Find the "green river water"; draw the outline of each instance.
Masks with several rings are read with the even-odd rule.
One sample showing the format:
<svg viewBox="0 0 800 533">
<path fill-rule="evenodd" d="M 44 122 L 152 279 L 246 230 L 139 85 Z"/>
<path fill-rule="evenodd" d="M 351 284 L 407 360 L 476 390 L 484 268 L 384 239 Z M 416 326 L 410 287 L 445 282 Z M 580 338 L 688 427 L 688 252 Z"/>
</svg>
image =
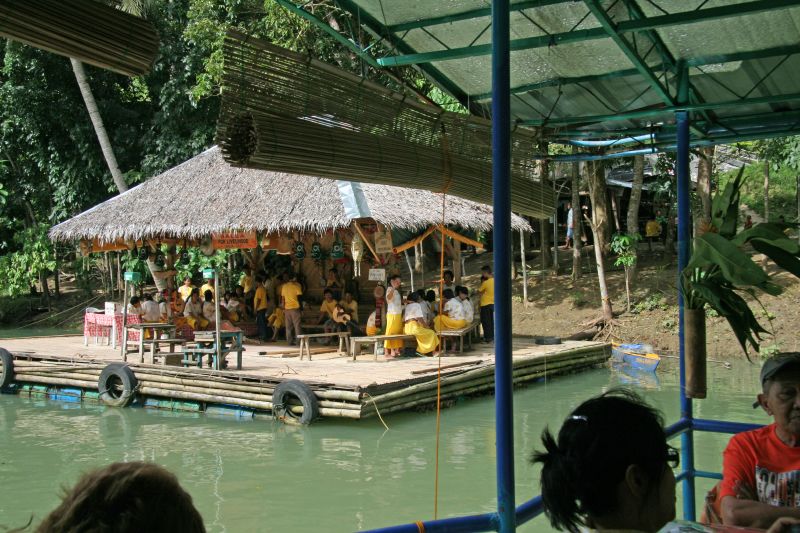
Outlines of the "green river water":
<svg viewBox="0 0 800 533">
<path fill-rule="evenodd" d="M 350 422 L 323 421 L 304 429 L 261 420 L 242 420 L 132 408 L 119 410 L 95 405 L 77 405 L 3 394 L 0 398 L 0 482 L 4 488 L 0 504 L 0 528 L 25 524 L 33 514 L 36 520 L 57 504 L 59 488 L 72 485 L 83 471 L 115 461 L 145 460 L 157 462 L 175 472 L 198 506 L 210 532 L 301 531 L 351 531 L 433 518 L 435 412 L 388 414 L 388 432 L 376 418 Z M 582 400 L 614 386 L 632 386 L 663 411 L 669 424 L 678 418 L 677 381 L 675 367 L 665 367 L 657 379 L 637 379 L 602 368 L 533 384 L 514 392 L 517 501 L 521 502 L 538 493 L 538 473 L 526 461 L 546 424 L 557 428 L 569 411 Z M 441 414 L 439 517 L 492 511 L 495 503 L 494 405 L 492 396 L 464 400 Z M 695 402 L 697 416 L 740 421 L 767 422 L 766 414 L 752 409 L 759 368 L 737 360 L 731 369 L 710 367 L 710 399 Z M 697 436 L 697 468 L 719 472 L 726 436 L 703 434 Z M 544 516 L 521 527 L 520 531 L 550 531 Z M 699 482 L 699 489 L 706 490 L 711 482 Z"/>
</svg>

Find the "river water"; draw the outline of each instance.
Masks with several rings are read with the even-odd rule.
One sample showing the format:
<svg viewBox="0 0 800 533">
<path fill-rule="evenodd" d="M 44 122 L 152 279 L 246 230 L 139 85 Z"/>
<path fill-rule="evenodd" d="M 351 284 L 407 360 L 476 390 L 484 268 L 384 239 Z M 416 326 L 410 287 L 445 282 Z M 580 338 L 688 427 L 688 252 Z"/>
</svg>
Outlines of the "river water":
<svg viewBox="0 0 800 533">
<path fill-rule="evenodd" d="M 320 422 L 308 428 L 289 427 L 266 420 L 247 420 L 132 408 L 119 410 L 95 405 L 78 405 L 6 395 L 0 397 L 0 482 L 4 491 L 0 503 L 0 528 L 25 524 L 32 515 L 38 520 L 57 504 L 60 487 L 72 485 L 83 471 L 115 461 L 145 460 L 157 462 L 175 472 L 198 506 L 210 532 L 298 531 L 351 531 L 433 518 L 435 446 L 435 412 L 388 414 L 388 432 L 376 418 L 350 422 Z M 538 493 L 538 476 L 527 460 L 546 424 L 557 429 L 569 411 L 584 399 L 615 386 L 631 386 L 664 412 L 668 424 L 678 419 L 676 369 L 667 367 L 657 378 L 644 379 L 600 369 L 532 384 L 514 392 L 517 501 L 522 502 Z M 493 511 L 495 503 L 494 466 L 494 414 L 493 397 L 466 399 L 442 412 L 441 431 L 439 517 Z M 731 369 L 710 367 L 710 399 L 695 402 L 697 417 L 767 423 L 766 414 L 751 408 L 758 382 L 758 367 L 737 360 Z M 718 471 L 727 436 L 703 434 L 697 436 L 697 469 Z M 550 531 L 545 518 L 540 516 L 519 531 Z M 700 489 L 710 488 L 710 482 L 699 482 Z"/>
</svg>

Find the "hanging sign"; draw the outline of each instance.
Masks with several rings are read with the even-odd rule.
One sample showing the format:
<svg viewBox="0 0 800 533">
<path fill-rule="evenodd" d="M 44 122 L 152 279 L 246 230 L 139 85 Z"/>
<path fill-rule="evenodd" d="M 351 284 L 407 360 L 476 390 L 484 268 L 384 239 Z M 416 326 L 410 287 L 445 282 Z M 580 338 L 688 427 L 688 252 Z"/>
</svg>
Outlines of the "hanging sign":
<svg viewBox="0 0 800 533">
<path fill-rule="evenodd" d="M 392 253 L 392 239 L 390 230 L 380 229 L 375 232 L 375 252 L 378 254 L 387 254 Z"/>
<path fill-rule="evenodd" d="M 368 277 L 369 281 L 385 281 L 386 277 L 386 269 L 369 269 Z"/>
<path fill-rule="evenodd" d="M 253 230 L 252 232 L 225 232 L 212 234 L 212 245 L 214 249 L 252 249 L 258 246 L 256 234 Z"/>
<path fill-rule="evenodd" d="M 125 271 L 123 277 L 124 281 L 129 282 L 137 283 L 141 282 L 141 273 L 133 271 Z"/>
</svg>

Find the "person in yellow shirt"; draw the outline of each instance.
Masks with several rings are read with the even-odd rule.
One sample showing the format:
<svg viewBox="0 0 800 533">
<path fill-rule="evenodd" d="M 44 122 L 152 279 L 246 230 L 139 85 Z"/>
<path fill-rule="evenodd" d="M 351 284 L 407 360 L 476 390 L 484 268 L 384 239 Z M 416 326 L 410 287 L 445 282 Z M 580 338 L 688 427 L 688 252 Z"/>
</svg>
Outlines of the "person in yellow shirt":
<svg viewBox="0 0 800 533">
<path fill-rule="evenodd" d="M 254 281 L 253 277 L 252 270 L 249 266 L 245 266 L 244 268 L 238 284 L 242 286 L 245 294 L 247 294 L 254 290 Z"/>
<path fill-rule="evenodd" d="M 265 278 L 259 274 L 256 279 L 256 286 L 253 304 L 253 308 L 255 312 L 257 329 L 259 338 L 262 342 L 266 342 L 268 337 L 267 322 L 266 316 L 268 305 L 267 293 L 264 282 L 265 282 Z"/>
<path fill-rule="evenodd" d="M 320 307 L 320 312 L 318 324 L 324 324 L 324 330 L 327 334 L 336 330 L 336 322 L 333 317 L 336 306 L 338 302 L 333 298 L 333 290 L 326 288 L 323 293 L 324 297 Z M 330 344 L 331 340 L 329 337 L 327 344 Z"/>
<path fill-rule="evenodd" d="M 296 344 L 295 336 L 301 333 L 301 305 L 303 293 L 303 289 L 297 281 L 297 274 L 291 273 L 288 281 L 281 286 L 281 307 L 284 311 L 286 326 L 286 334 L 287 342 L 290 346 Z"/>
<path fill-rule="evenodd" d="M 181 286 L 177 290 L 181 298 L 184 302 L 188 300 L 191 294 L 193 289 L 195 288 L 192 284 L 191 277 L 185 277 Z"/>
<path fill-rule="evenodd" d="M 272 329 L 273 334 L 271 339 L 273 342 L 276 341 L 280 331 L 284 327 L 285 323 L 285 316 L 284 311 L 280 306 L 276 306 L 271 314 L 268 318 L 268 323 Z"/>
<path fill-rule="evenodd" d="M 484 337 L 484 342 L 493 342 L 494 338 L 494 319 L 493 315 L 494 309 L 494 280 L 491 267 L 485 264 L 481 270 L 482 283 L 479 287 L 478 291 L 480 295 L 480 319 Z"/>
<path fill-rule="evenodd" d="M 347 313 L 351 316 L 351 320 L 356 323 L 360 322 L 359 321 L 358 310 L 358 303 L 353 298 L 351 293 L 345 293 L 342 302 L 340 302 Z"/>
<path fill-rule="evenodd" d="M 202 298 L 205 298 L 206 292 L 210 291 L 212 295 L 212 300 L 217 299 L 215 294 L 213 278 L 209 280 L 206 280 L 204 284 L 200 288 L 200 293 Z"/>
</svg>

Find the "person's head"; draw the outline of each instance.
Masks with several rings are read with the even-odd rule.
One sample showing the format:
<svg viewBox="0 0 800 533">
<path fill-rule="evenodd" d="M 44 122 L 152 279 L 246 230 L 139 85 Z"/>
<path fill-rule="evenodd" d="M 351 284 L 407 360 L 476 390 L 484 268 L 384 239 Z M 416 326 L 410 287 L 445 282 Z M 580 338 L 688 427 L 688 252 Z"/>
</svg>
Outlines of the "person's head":
<svg viewBox="0 0 800 533">
<path fill-rule="evenodd" d="M 329 302 L 333 300 L 333 293 L 331 290 L 327 289 L 325 289 L 323 293 L 323 296 L 325 300 Z"/>
<path fill-rule="evenodd" d="M 265 284 L 266 278 L 263 274 L 259 273 L 256 277 L 256 284 L 261 285 Z"/>
<path fill-rule="evenodd" d="M 545 512 L 555 529 L 577 532 L 582 524 L 600 530 L 610 528 L 655 532 L 675 517 L 675 480 L 671 467 L 677 463 L 677 451 L 667 445 L 661 415 L 632 392 L 617 389 L 583 402 L 567 418 L 555 439 L 547 428 L 541 436 L 546 451 L 533 453 L 532 462 L 542 464 L 541 486 Z"/>
<path fill-rule="evenodd" d="M 571 202 L 568 201 L 566 205 L 566 209 L 571 209 L 572 207 L 572 206 Z"/>
<path fill-rule="evenodd" d="M 187 276 L 188 277 L 185 277 L 183 281 L 183 285 L 187 286 L 191 285 L 191 278 Z"/>
<path fill-rule="evenodd" d="M 199 289 L 195 287 L 196 288 L 193 288 L 190 294 L 190 299 L 194 302 L 195 302 L 199 301 L 200 297 L 200 293 Z"/>
<path fill-rule="evenodd" d="M 449 300 L 453 298 L 454 296 L 453 290 L 451 289 L 445 289 L 443 292 L 443 297 L 445 300 Z"/>
<path fill-rule="evenodd" d="M 425 294 L 425 300 L 432 303 L 436 300 L 436 295 L 435 291 L 431 290 L 428 290 Z"/>
<path fill-rule="evenodd" d="M 139 297 L 137 296 L 132 296 L 129 301 L 130 305 L 135 307 L 139 307 L 141 305 L 141 301 Z"/>
<path fill-rule="evenodd" d="M 226 302 L 232 298 L 233 294 L 230 290 L 226 290 L 224 294 L 224 299 Z"/>
<path fill-rule="evenodd" d="M 52 533 L 62 531 L 81 531 L 135 533 L 146 531 L 156 533 L 178 532 L 189 533 L 205 533 L 203 521 L 190 496 L 180 485 L 175 475 L 155 464 L 142 462 L 113 463 L 84 475 L 71 490 L 65 493 L 61 502 L 37 527 L 37 533 Z"/>
<path fill-rule="evenodd" d="M 443 277 L 445 284 L 449 284 L 453 282 L 454 276 L 453 272 L 450 270 L 445 270 L 443 273 Z"/>
<path fill-rule="evenodd" d="M 484 265 L 481 269 L 481 276 L 484 280 L 485 279 L 492 277 L 492 270 L 490 266 L 488 265 Z"/>
<path fill-rule="evenodd" d="M 298 278 L 296 273 L 292 272 L 286 274 L 288 281 L 292 282 L 296 282 Z"/>
<path fill-rule="evenodd" d="M 237 296 L 243 296 L 244 294 L 244 290 L 243 286 L 239 285 L 238 284 L 235 288 L 235 292 Z"/>
<path fill-rule="evenodd" d="M 203 296 L 205 301 L 208 302 L 212 302 L 213 300 L 213 292 L 210 290 L 205 290 Z"/>
<path fill-rule="evenodd" d="M 165 290 L 161 291 L 161 297 L 162 301 L 165 301 L 169 299 L 170 297 L 170 290 L 168 289 L 163 289 Z"/>
<path fill-rule="evenodd" d="M 800 439 L 800 352 L 786 352 L 766 360 L 762 366 L 761 373 L 762 393 L 758 395 L 758 404 L 774 419 L 779 437 L 783 440 L 791 439 L 796 440 Z"/>
<path fill-rule="evenodd" d="M 348 303 L 348 304 L 352 302 L 353 300 L 352 294 L 348 292 L 345 292 L 343 296 L 343 298 L 344 302 Z"/>
<path fill-rule="evenodd" d="M 748 214 L 746 218 L 747 221 L 751 221 L 752 220 L 752 216 Z"/>
<path fill-rule="evenodd" d="M 335 280 L 337 277 L 337 270 L 333 268 L 332 268 L 327 271 L 327 275 L 328 279 L 333 280 Z"/>
<path fill-rule="evenodd" d="M 144 293 L 143 297 L 143 301 L 153 301 L 153 297 L 152 294 L 148 293 Z"/>
<path fill-rule="evenodd" d="M 245 265 L 243 268 L 243 272 L 248 275 L 252 273 L 252 267 L 248 266 L 250 265 Z"/>
<path fill-rule="evenodd" d="M 421 298 L 419 292 L 420 291 L 411 291 L 408 295 L 407 299 L 411 302 L 417 303 L 419 302 Z"/>
<path fill-rule="evenodd" d="M 458 286 L 456 289 L 456 293 L 459 297 L 459 298 L 463 300 L 468 298 L 469 296 L 469 292 L 467 288 L 463 286 Z"/>
<path fill-rule="evenodd" d="M 401 285 L 401 277 L 398 273 L 393 275 L 389 277 L 389 282 L 390 286 L 396 289 L 398 289 Z"/>
</svg>

